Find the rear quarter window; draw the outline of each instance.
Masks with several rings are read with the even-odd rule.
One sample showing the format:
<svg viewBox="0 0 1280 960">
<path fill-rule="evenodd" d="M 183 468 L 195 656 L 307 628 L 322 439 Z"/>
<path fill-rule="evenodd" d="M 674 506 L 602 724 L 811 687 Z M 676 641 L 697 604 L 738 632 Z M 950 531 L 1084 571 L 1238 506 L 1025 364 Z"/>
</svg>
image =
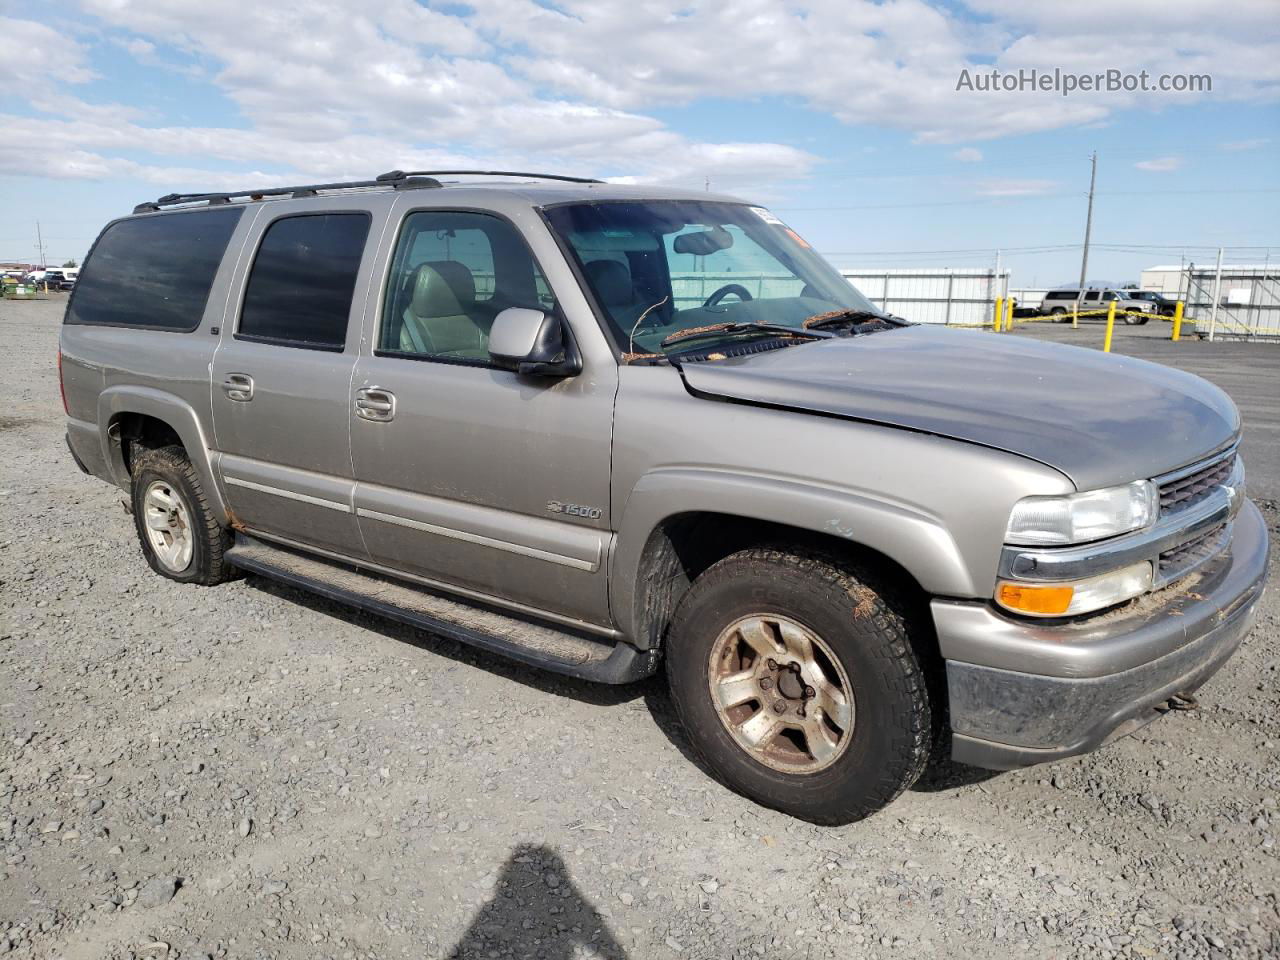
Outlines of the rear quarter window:
<svg viewBox="0 0 1280 960">
<path fill-rule="evenodd" d="M 65 317 L 66 324 L 125 326 L 181 332 L 194 331 L 200 324 L 215 275 L 243 209 L 225 209 L 143 217 L 118 221 L 105 228 L 80 271 Z"/>
</svg>

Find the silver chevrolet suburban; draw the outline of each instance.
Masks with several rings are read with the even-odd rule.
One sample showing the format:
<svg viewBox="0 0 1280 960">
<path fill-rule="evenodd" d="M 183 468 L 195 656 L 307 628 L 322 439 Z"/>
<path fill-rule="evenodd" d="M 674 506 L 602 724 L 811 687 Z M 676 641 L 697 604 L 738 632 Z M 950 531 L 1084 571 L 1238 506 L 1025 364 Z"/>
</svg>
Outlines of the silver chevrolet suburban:
<svg viewBox="0 0 1280 960">
<path fill-rule="evenodd" d="M 1244 496 L 1239 413 L 1225 394 L 1199 378 L 1162 366 L 1067 346 L 910 323 L 877 310 L 771 211 L 726 197 L 551 176 L 392 171 L 372 181 L 162 197 L 105 226 L 67 307 L 59 358 L 71 453 L 79 467 L 127 492 L 145 559 L 160 576 L 211 585 L 245 570 L 548 670 L 607 683 L 631 682 L 664 668 L 689 740 L 714 776 L 756 801 L 820 823 L 850 822 L 889 804 L 936 756 L 1001 770 L 1088 752 L 1192 698 L 1243 641 L 1263 586 L 1269 545 L 1262 515 Z"/>
<path fill-rule="evenodd" d="M 1114 302 L 1120 321 L 1129 325 L 1145 325 L 1151 316 L 1159 313 L 1159 304 L 1144 297 L 1136 296 L 1137 291 L 1118 289 L 1056 289 L 1044 294 L 1040 308 L 1040 314 L 1048 316 L 1053 316 L 1063 321 L 1070 320 L 1068 315 L 1077 312 L 1088 313 L 1100 318 Z"/>
</svg>

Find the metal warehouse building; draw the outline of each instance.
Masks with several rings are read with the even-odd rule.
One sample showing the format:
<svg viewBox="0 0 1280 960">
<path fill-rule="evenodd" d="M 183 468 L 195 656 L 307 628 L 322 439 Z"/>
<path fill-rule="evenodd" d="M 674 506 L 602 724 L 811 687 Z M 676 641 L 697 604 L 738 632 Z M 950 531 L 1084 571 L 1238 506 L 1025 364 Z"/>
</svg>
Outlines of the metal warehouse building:
<svg viewBox="0 0 1280 960">
<path fill-rule="evenodd" d="M 1223 264 L 1220 269 L 1214 262 L 1203 265 L 1195 264 L 1156 266 L 1141 271 L 1140 286 L 1186 302 L 1186 313 L 1203 331 L 1213 327 L 1216 335 L 1280 337 L 1280 264 Z"/>
<path fill-rule="evenodd" d="M 1008 296 L 1010 273 L 1006 270 L 998 273 L 992 268 L 907 268 L 897 269 L 875 268 L 840 268 L 840 274 L 882 309 L 916 322 L 971 325 L 988 324 L 992 321 L 992 305 L 995 298 Z"/>
</svg>

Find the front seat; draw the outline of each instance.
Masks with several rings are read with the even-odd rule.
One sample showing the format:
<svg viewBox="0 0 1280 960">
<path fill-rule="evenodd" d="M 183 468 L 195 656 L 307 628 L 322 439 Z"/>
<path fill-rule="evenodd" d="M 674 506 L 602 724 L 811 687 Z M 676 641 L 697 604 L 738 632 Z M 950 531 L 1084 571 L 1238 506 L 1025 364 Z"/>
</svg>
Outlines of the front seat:
<svg viewBox="0 0 1280 960">
<path fill-rule="evenodd" d="M 474 282 L 468 269 L 457 261 L 440 261 L 419 265 L 411 282 L 411 301 L 402 314 L 399 348 L 403 352 L 488 360 L 487 344 L 488 332 L 466 313 L 460 295 L 469 287 L 474 297 Z M 454 282 L 450 284 L 447 275 L 451 275 Z"/>
<path fill-rule="evenodd" d="M 593 260 L 584 264 L 585 275 L 602 306 L 606 309 L 617 325 L 629 331 L 646 305 L 638 304 L 629 267 L 617 260 Z"/>
</svg>

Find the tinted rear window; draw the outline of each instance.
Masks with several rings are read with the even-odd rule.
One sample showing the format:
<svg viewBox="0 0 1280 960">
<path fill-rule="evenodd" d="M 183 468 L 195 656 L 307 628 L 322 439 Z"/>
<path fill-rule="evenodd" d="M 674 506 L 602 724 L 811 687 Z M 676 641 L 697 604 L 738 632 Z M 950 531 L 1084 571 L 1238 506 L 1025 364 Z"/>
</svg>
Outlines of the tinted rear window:
<svg viewBox="0 0 1280 960">
<path fill-rule="evenodd" d="M 111 224 L 99 238 L 80 272 L 65 318 L 66 323 L 141 327 L 186 332 L 194 330 L 200 323 L 216 272 L 243 209 L 225 209 L 127 219 Z"/>
<path fill-rule="evenodd" d="M 297 215 L 280 219 L 269 225 L 259 248 L 247 285 L 238 333 L 239 337 L 317 349 L 343 349 L 357 275 L 371 219 L 364 213 Z"/>
</svg>

